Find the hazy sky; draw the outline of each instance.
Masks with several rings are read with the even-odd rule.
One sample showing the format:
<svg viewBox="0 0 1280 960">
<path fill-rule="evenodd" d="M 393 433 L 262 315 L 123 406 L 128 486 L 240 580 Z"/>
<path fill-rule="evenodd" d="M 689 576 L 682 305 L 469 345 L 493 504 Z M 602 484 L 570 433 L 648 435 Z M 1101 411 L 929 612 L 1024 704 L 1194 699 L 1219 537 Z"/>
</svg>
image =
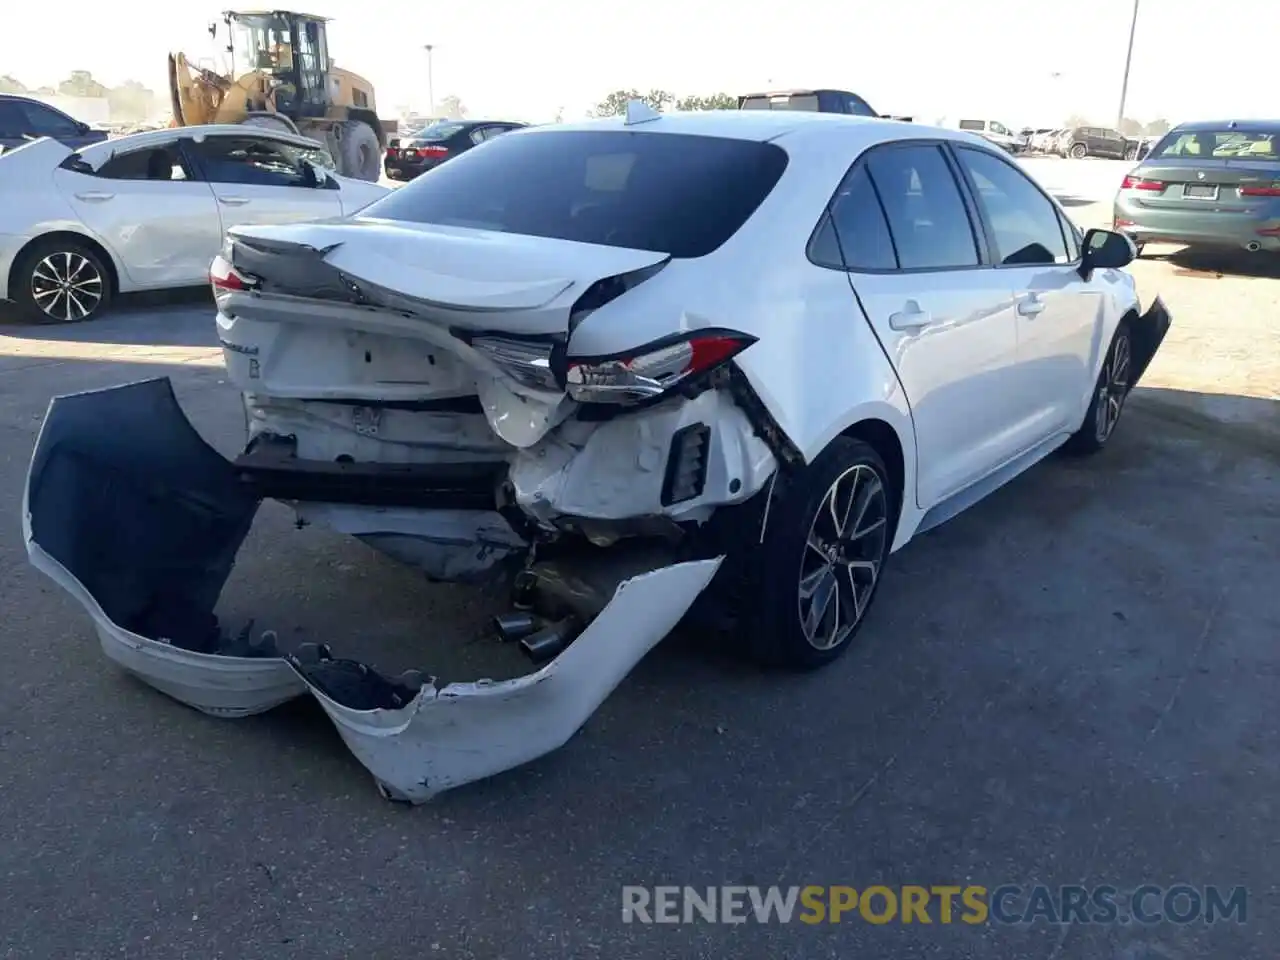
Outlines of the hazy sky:
<svg viewBox="0 0 1280 960">
<path fill-rule="evenodd" d="M 416 3 L 411 0 L 311 0 L 302 10 L 331 17 L 329 47 L 334 59 L 375 83 L 381 112 L 392 115 L 401 104 L 427 108 L 425 42 L 434 44 L 435 97 L 458 94 L 473 114 L 546 121 L 562 108 L 567 119 L 579 116 L 605 93 L 621 87 L 664 88 L 680 94 L 822 85 L 855 90 L 881 112 L 935 119 L 962 113 L 1020 125 L 1050 124 L 1078 111 L 1101 123 L 1115 120 L 1132 6 L 1130 0 L 793 0 L 782 3 L 670 0 L 629 3 L 582 0 L 472 0 Z M 1140 119 L 1275 115 L 1279 0 L 1142 0 L 1127 113 Z M 0 35 L 0 73 L 11 73 L 29 85 L 55 84 L 74 68 L 87 69 L 108 85 L 134 78 L 161 92 L 165 85 L 165 53 L 179 48 L 194 58 L 215 56 L 206 28 L 223 7 L 171 0 L 121 0 L 113 4 L 82 4 L 54 28 L 42 4 L 9 3 Z"/>
</svg>

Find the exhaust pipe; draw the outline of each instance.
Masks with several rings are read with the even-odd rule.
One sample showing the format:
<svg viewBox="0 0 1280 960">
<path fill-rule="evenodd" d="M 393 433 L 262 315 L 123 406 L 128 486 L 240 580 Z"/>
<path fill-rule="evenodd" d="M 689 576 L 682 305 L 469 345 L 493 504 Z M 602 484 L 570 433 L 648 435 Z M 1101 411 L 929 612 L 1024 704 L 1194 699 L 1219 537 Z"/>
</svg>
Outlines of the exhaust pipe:
<svg viewBox="0 0 1280 960">
<path fill-rule="evenodd" d="M 559 621 L 519 641 L 520 648 L 533 663 L 538 664 L 546 663 L 560 654 L 576 637 L 580 629 L 577 619 L 570 617 Z"/>
<path fill-rule="evenodd" d="M 1245 245 L 1245 249 L 1250 252 L 1258 252 L 1261 248 L 1261 243 L 1257 241 L 1251 241 Z"/>
<path fill-rule="evenodd" d="M 499 640 L 505 643 L 521 640 L 538 631 L 545 623 L 534 614 L 527 611 L 518 610 L 510 613 L 497 615 L 493 619 L 493 626 L 498 636 Z"/>
</svg>

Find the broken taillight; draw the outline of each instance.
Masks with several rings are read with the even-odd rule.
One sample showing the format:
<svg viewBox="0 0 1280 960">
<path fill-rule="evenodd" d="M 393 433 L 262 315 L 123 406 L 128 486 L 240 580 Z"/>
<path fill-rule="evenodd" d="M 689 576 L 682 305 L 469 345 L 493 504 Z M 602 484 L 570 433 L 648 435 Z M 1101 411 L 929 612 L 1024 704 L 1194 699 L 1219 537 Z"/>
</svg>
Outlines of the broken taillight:
<svg viewBox="0 0 1280 960">
<path fill-rule="evenodd" d="M 663 339 L 620 355 L 592 358 L 569 358 L 567 366 L 566 382 L 568 394 L 576 401 L 586 403 L 634 404 L 653 400 L 722 366 L 756 342 L 756 338 L 736 331 L 703 330 Z"/>
<path fill-rule="evenodd" d="M 440 159 L 448 155 L 448 150 L 445 146 L 431 145 L 426 146 L 419 146 L 412 151 L 419 159 Z"/>
<path fill-rule="evenodd" d="M 221 294 L 251 290 L 257 286 L 257 280 L 236 270 L 232 265 L 229 260 L 220 254 L 213 260 L 209 272 L 209 280 L 212 286 L 215 301 Z"/>
</svg>

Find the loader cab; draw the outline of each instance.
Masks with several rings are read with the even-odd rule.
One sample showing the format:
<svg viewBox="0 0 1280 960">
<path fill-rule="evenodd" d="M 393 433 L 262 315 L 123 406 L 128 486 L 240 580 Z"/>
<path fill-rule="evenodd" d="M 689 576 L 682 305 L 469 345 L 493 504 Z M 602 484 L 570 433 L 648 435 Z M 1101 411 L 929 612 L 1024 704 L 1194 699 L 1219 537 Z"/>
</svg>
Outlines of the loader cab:
<svg viewBox="0 0 1280 960">
<path fill-rule="evenodd" d="M 228 32 L 228 52 L 231 56 L 234 76 L 238 79 L 255 72 L 266 73 L 273 82 L 277 111 L 294 119 L 326 116 L 331 101 L 327 87 L 329 68 L 325 19 L 288 12 L 276 11 L 247 13 L 229 12 L 223 15 Z M 260 109 L 266 105 L 252 105 Z"/>
</svg>

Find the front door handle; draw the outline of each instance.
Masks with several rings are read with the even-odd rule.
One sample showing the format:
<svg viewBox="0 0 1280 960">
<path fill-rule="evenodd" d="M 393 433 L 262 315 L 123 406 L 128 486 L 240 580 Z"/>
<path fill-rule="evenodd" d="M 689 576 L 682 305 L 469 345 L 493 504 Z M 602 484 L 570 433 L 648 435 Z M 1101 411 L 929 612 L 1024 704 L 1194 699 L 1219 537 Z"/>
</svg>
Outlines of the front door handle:
<svg viewBox="0 0 1280 960">
<path fill-rule="evenodd" d="M 230 206 L 237 206 L 244 205 L 250 202 L 249 198 L 232 196 L 219 196 L 218 199 L 220 203 Z"/>
<path fill-rule="evenodd" d="M 890 315 L 888 321 L 890 328 L 896 331 L 907 332 L 913 332 L 923 328 L 932 323 L 932 317 L 930 313 L 921 309 L 918 303 L 914 300 L 908 300 L 903 310 Z"/>
<path fill-rule="evenodd" d="M 85 192 L 76 193 L 77 198 L 84 201 L 104 201 L 112 199 L 116 194 L 108 192 L 89 191 Z"/>
<path fill-rule="evenodd" d="M 1019 301 L 1017 309 L 1019 315 L 1027 317 L 1033 317 L 1042 313 L 1045 308 L 1044 302 L 1034 295 Z"/>
</svg>

